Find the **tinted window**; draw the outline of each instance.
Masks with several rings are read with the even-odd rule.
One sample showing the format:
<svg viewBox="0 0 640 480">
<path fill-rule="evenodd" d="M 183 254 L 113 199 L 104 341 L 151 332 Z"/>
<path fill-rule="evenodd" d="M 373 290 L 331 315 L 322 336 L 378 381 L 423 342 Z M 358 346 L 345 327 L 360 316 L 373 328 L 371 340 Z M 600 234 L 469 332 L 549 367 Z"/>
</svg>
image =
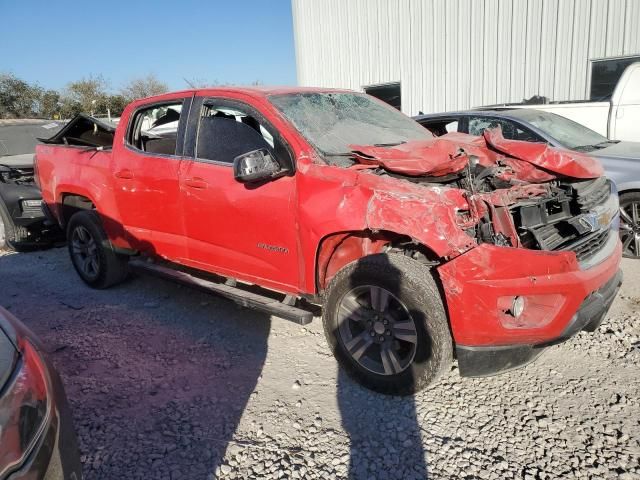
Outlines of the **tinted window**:
<svg viewBox="0 0 640 480">
<path fill-rule="evenodd" d="M 182 100 L 178 103 L 172 103 L 160 105 L 156 105 L 139 111 L 135 114 L 128 137 L 130 145 L 142 151 L 152 153 L 174 155 L 176 152 L 177 132 L 182 110 Z"/>
<path fill-rule="evenodd" d="M 259 149 L 266 149 L 274 155 L 274 137 L 269 131 L 256 117 L 241 109 L 207 103 L 203 108 L 200 119 L 196 149 L 196 155 L 198 159 L 208 160 L 232 164 L 237 156 Z"/>
<path fill-rule="evenodd" d="M 627 66 L 635 62 L 640 61 L 640 56 L 615 59 L 593 61 L 591 68 L 591 86 L 590 99 L 593 101 L 609 100 L 612 96 L 614 90 L 619 80 Z"/>
<path fill-rule="evenodd" d="M 439 119 L 435 120 L 431 120 L 421 121 L 419 122 L 432 133 L 436 136 L 441 136 L 449 133 L 458 131 L 458 119 Z"/>
<path fill-rule="evenodd" d="M 538 136 L 509 120 L 486 117 L 469 117 L 469 134 L 478 136 L 482 135 L 485 129 L 492 128 L 501 127 L 504 138 L 512 140 L 516 140 L 536 142 L 543 141 Z"/>
<path fill-rule="evenodd" d="M 373 96 L 387 103 L 397 109 L 401 111 L 401 88 L 400 83 L 393 83 L 391 84 L 380 85 L 374 86 L 364 87 L 365 94 L 366 93 Z"/>
</svg>

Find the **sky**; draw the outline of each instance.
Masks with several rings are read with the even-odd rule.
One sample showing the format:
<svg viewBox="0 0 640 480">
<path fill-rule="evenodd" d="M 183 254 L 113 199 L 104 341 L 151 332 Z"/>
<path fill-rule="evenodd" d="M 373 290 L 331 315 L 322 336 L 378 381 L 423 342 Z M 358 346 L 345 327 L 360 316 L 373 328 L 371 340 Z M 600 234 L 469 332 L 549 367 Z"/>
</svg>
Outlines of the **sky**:
<svg viewBox="0 0 640 480">
<path fill-rule="evenodd" d="M 36 82 L 46 88 L 62 89 L 68 82 L 92 75 L 103 75 L 114 92 L 131 79 L 153 73 L 172 90 L 188 88 L 187 80 L 198 83 L 247 84 L 257 81 L 266 85 L 296 85 L 295 58 L 290 0 L 154 0 L 111 0 L 98 2 L 61 0 L 0 0 L 0 22 L 2 33 L 0 44 L 0 73 L 10 72 L 29 82 Z"/>
</svg>

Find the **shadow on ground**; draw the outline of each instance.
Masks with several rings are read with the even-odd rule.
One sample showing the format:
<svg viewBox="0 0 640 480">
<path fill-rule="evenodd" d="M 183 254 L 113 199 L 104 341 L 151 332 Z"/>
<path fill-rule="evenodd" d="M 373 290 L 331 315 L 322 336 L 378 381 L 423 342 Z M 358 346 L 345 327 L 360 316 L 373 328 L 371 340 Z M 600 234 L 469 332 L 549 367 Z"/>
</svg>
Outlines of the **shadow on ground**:
<svg viewBox="0 0 640 480">
<path fill-rule="evenodd" d="M 0 304 L 7 307 L 41 337 L 64 380 L 79 437 L 86 479 L 211 479 L 220 471 L 234 475 L 224 458 L 242 416 L 261 376 L 266 357 L 271 326 L 267 315 L 236 307 L 232 302 L 152 277 L 137 277 L 109 290 L 91 290 L 83 284 L 74 271 L 65 248 L 50 251 L 0 255 Z M 342 424 L 349 438 L 351 448 L 346 475 L 351 479 L 427 478 L 426 464 L 413 397 L 395 397 L 372 394 L 339 371 L 337 396 Z M 328 462 L 334 460 L 328 450 Z"/>
<path fill-rule="evenodd" d="M 354 356 L 346 355 L 356 376 L 367 375 L 366 382 L 390 383 L 390 373 L 399 373 L 414 389 L 419 380 L 411 362 L 426 364 L 434 357 L 431 339 L 419 328 L 413 331 L 404 325 L 426 323 L 425 312 L 412 303 L 407 293 L 412 288 L 403 272 L 385 256 L 377 256 L 375 274 L 363 264 L 359 264 L 352 273 L 344 290 L 344 308 L 338 309 L 335 333 L 339 347 L 346 344 Z M 338 402 L 343 426 L 350 440 L 349 478 L 354 480 L 381 479 L 415 480 L 427 478 L 427 466 L 413 394 L 401 397 L 376 395 L 355 384 L 342 369 L 338 371 Z M 410 303 L 400 304 L 397 298 L 406 298 Z M 376 330 L 377 326 L 387 330 Z M 422 297 L 417 302 L 425 302 Z"/>
<path fill-rule="evenodd" d="M 211 478 L 222 459 L 261 373 L 266 355 L 270 321 L 267 315 L 236 307 L 233 303 L 150 277 L 136 278 L 110 290 L 98 291 L 85 287 L 75 273 L 64 250 L 0 256 L 0 304 L 8 308 L 42 338 L 63 378 L 72 407 L 81 447 L 85 479 L 139 478 L 196 479 Z"/>
</svg>

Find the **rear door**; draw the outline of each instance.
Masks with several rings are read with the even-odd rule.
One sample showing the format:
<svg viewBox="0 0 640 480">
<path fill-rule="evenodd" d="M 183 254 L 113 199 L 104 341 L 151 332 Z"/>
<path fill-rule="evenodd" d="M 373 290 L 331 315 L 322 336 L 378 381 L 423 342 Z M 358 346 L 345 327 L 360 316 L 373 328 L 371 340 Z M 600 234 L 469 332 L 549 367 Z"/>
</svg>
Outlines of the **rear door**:
<svg viewBox="0 0 640 480">
<path fill-rule="evenodd" d="M 180 185 L 186 233 L 188 240 L 188 259 L 191 266 L 286 291 L 296 292 L 299 274 L 295 198 L 295 179 L 292 174 L 259 184 L 243 184 L 234 179 L 233 160 L 239 155 L 262 148 L 267 149 L 278 162 L 294 171 L 291 150 L 265 116 L 247 103 L 227 98 L 195 98 L 191 112 L 185 152 L 190 157 L 183 160 L 180 175 Z"/>
<path fill-rule="evenodd" d="M 119 214 L 117 221 L 121 222 L 134 248 L 176 260 L 183 258 L 186 253 L 179 182 L 179 171 L 184 141 L 184 133 L 192 98 L 183 96 L 139 107 L 129 118 L 123 145 L 114 146 L 112 170 L 114 178 L 115 196 Z"/>
</svg>

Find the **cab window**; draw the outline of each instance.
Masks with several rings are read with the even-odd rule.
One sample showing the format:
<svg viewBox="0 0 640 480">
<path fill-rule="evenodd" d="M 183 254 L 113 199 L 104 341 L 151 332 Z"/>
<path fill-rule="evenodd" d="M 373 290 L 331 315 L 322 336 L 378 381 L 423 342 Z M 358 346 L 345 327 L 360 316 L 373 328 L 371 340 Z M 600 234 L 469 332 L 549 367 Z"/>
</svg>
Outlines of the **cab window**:
<svg viewBox="0 0 640 480">
<path fill-rule="evenodd" d="M 176 155 L 176 148 L 178 127 L 182 112 L 182 101 L 178 102 L 158 105 L 139 110 L 134 116 L 128 138 L 129 145 L 141 151 L 151 153 L 167 155 Z"/>
<path fill-rule="evenodd" d="M 200 117 L 196 145 L 196 155 L 197 159 L 232 164 L 237 156 L 259 149 L 265 149 L 274 154 L 276 144 L 274 137 L 265 124 L 247 110 L 237 107 L 205 103 L 203 106 Z"/>
</svg>

